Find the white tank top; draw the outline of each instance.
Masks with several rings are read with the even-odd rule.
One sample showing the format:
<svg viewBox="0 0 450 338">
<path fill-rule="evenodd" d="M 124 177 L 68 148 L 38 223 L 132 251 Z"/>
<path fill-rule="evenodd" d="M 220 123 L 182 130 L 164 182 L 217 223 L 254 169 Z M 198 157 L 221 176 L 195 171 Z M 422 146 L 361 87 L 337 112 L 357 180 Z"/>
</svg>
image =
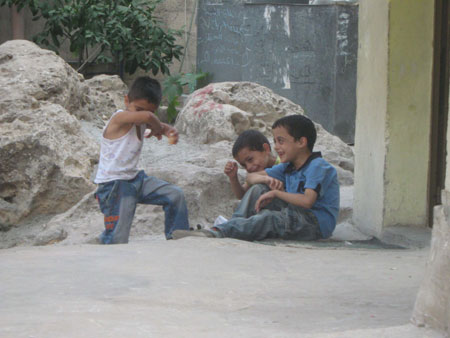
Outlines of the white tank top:
<svg viewBox="0 0 450 338">
<path fill-rule="evenodd" d="M 104 133 L 111 120 L 109 120 L 103 131 L 101 142 L 100 159 L 96 176 L 94 181 L 96 184 L 103 183 L 115 180 L 129 180 L 135 178 L 135 177 L 139 171 L 138 166 L 139 159 L 143 144 L 143 136 L 146 128 L 146 124 L 140 125 L 140 139 L 138 138 L 136 125 L 133 125 L 127 133 L 119 138 L 111 140 L 104 137 Z"/>
</svg>

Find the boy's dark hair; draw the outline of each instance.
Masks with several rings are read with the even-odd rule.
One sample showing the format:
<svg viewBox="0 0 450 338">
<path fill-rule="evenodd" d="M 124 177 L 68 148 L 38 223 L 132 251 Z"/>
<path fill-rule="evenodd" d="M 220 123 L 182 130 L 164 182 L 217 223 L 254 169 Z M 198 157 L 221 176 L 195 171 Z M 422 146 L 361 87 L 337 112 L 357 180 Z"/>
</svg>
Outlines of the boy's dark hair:
<svg viewBox="0 0 450 338">
<path fill-rule="evenodd" d="M 256 130 L 246 130 L 239 135 L 234 144 L 232 149 L 232 153 L 233 157 L 237 156 L 238 152 L 244 148 L 248 148 L 252 151 L 264 151 L 263 144 L 267 143 L 270 150 L 270 144 L 267 138 L 260 132 Z"/>
<path fill-rule="evenodd" d="M 302 137 L 306 137 L 309 150 L 312 152 L 317 136 L 316 129 L 313 122 L 305 116 L 301 115 L 290 115 L 279 119 L 272 125 L 272 129 L 279 127 L 284 127 L 291 136 L 296 140 L 298 140 Z"/>
<path fill-rule="evenodd" d="M 130 102 L 140 99 L 144 99 L 153 104 L 159 106 L 162 96 L 162 91 L 160 83 L 155 79 L 153 79 L 147 76 L 142 76 L 135 79 L 129 90 L 128 97 Z"/>
</svg>

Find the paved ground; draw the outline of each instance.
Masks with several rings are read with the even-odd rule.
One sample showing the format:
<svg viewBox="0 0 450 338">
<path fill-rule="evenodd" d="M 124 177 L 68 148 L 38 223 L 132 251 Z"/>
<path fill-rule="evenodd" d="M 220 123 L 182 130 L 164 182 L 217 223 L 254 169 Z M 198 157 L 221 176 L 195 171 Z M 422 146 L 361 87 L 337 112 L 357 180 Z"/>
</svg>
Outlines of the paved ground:
<svg viewBox="0 0 450 338">
<path fill-rule="evenodd" d="M 0 251 L 0 337 L 269 337 L 442 337 L 437 333 L 408 324 L 424 270 L 428 249 L 417 250 L 344 247 L 322 247 L 307 245 L 271 245 L 226 239 L 187 238 L 176 241 L 167 241 L 157 237 L 149 240 L 114 246 L 86 245 L 13 248 Z"/>
</svg>

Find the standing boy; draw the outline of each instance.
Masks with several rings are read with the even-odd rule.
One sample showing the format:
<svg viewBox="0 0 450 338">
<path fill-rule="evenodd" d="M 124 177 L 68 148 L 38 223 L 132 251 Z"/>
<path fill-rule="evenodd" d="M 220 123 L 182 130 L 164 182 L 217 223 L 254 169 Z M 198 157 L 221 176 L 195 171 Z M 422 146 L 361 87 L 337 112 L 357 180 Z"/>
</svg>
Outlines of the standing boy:
<svg viewBox="0 0 450 338">
<path fill-rule="evenodd" d="M 272 128 L 276 150 L 282 163 L 264 171 L 247 175 L 247 182 L 253 185 L 247 192 L 229 221 L 209 229 L 204 229 L 196 231 L 174 231 L 174 238 L 180 238 L 186 236 L 215 237 L 230 237 L 245 240 L 262 240 L 266 238 L 279 238 L 293 240 L 313 240 L 330 237 L 335 227 L 339 210 L 339 187 L 336 170 L 317 153 L 312 152 L 316 137 L 316 130 L 311 120 L 301 115 L 292 115 L 281 118 L 274 123 Z"/>
<path fill-rule="evenodd" d="M 279 163 L 279 158 L 277 158 L 272 154 L 270 144 L 267 138 L 260 132 L 256 130 L 246 130 L 237 137 L 232 149 L 232 154 L 235 160 L 249 173 L 259 172 L 274 165 Z M 238 164 L 234 161 L 228 161 L 224 169 L 224 173 L 228 176 L 231 186 L 233 192 L 238 199 L 242 199 L 249 186 L 246 181 L 242 186 L 238 178 Z"/>
<path fill-rule="evenodd" d="M 189 229 L 188 214 L 184 195 L 180 188 L 154 177 L 146 175 L 144 171 L 137 168 L 143 144 L 144 133 L 147 128 L 151 129 L 151 133 L 147 137 L 154 136 L 160 140 L 164 136 L 168 137 L 171 144 L 178 143 L 178 131 L 170 125 L 160 122 L 155 113 L 161 101 L 162 93 L 159 81 L 146 76 L 136 78 L 125 98 L 126 110 L 116 112 L 104 128 L 101 143 L 100 159 L 97 174 L 94 182 L 98 184 L 98 188 L 95 194 L 105 219 L 105 229 L 98 240 L 104 244 L 127 243 L 137 203 L 162 205 L 165 213 L 165 235 L 167 239 L 172 239 L 172 232 L 176 229 Z"/>
</svg>

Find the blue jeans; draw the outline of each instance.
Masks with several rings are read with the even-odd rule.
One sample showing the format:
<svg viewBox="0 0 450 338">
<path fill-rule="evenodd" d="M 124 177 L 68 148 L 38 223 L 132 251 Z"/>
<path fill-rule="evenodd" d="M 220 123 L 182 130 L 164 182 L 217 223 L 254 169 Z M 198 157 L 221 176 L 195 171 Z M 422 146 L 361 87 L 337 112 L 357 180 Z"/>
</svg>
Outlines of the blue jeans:
<svg viewBox="0 0 450 338">
<path fill-rule="evenodd" d="M 105 230 L 100 237 L 100 242 L 105 244 L 128 243 L 130 230 L 135 211 L 138 203 L 145 204 L 162 205 L 165 213 L 165 227 L 164 231 L 167 239 L 171 239 L 172 232 L 176 229 L 189 230 L 188 214 L 184 194 L 180 188 L 167 182 L 153 177 L 149 177 L 141 170 L 134 179 L 128 180 L 117 180 L 99 184 L 95 194 L 100 206 L 101 211 L 105 217 Z"/>
<path fill-rule="evenodd" d="M 315 216 L 310 210 L 289 204 L 279 199 L 275 199 L 257 214 L 255 210 L 255 204 L 259 197 L 264 193 L 270 190 L 268 186 L 262 184 L 252 185 L 246 193 L 229 221 L 216 226 L 220 233 L 216 235 L 223 237 L 230 237 L 249 241 L 258 240 L 262 240 L 268 238 L 279 238 L 289 240 L 314 240 L 322 238 L 318 222 Z"/>
</svg>

